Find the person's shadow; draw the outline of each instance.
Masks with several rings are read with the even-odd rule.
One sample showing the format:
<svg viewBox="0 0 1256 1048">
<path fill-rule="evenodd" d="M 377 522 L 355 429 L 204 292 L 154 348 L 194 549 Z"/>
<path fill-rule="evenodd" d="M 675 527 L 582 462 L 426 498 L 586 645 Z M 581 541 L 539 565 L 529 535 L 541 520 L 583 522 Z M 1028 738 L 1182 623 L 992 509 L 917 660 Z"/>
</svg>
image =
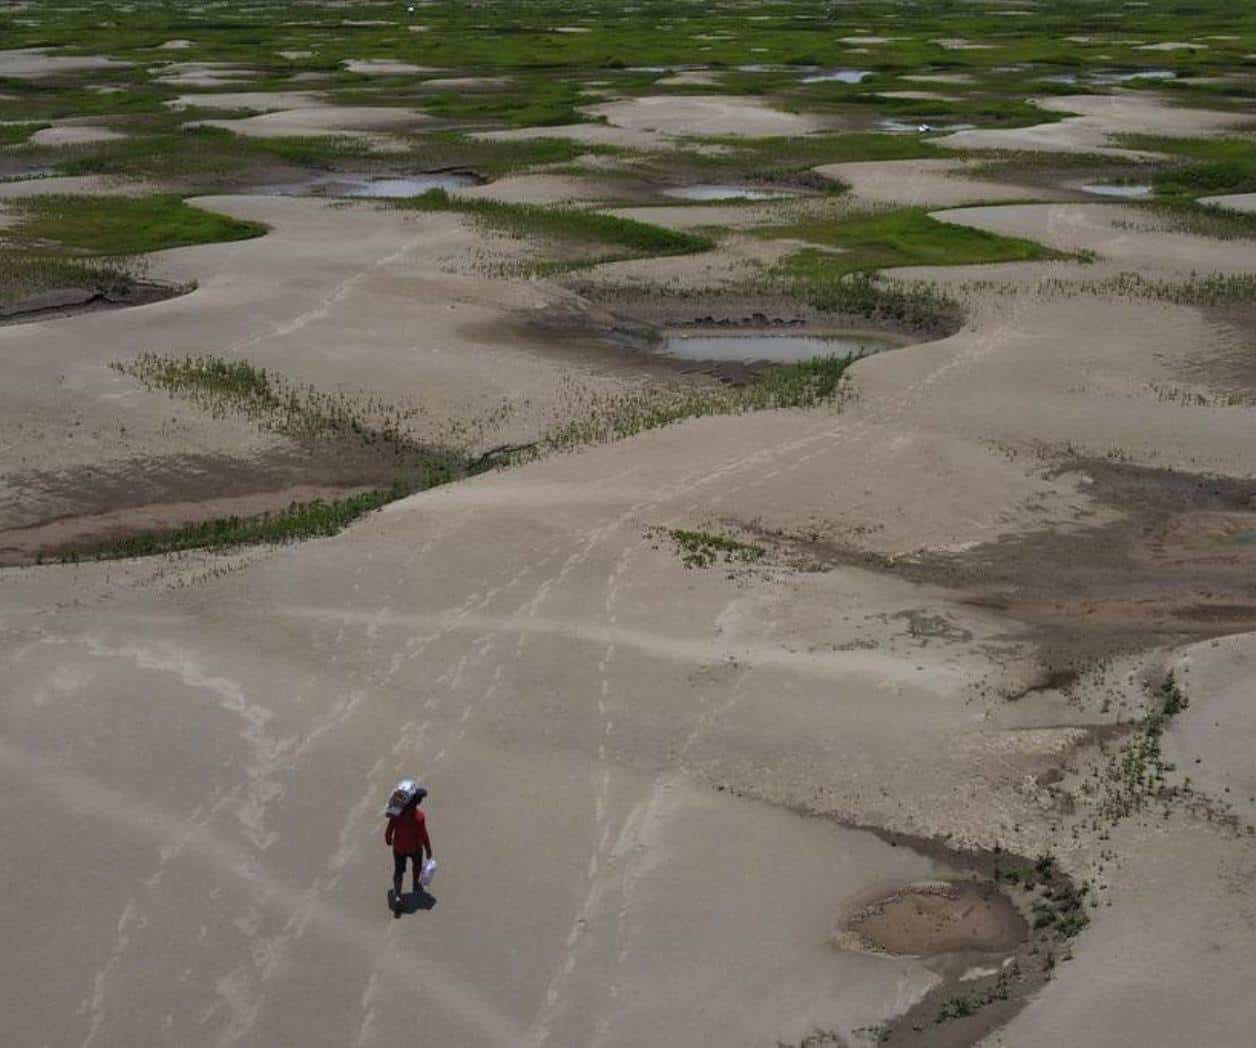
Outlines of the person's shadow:
<svg viewBox="0 0 1256 1048">
<path fill-rule="evenodd" d="M 435 907 L 437 902 L 436 898 L 421 887 L 416 891 L 401 894 L 400 900 L 396 898 L 392 888 L 387 891 L 387 902 L 390 910 L 395 916 L 410 915 L 422 911 L 430 911 Z"/>
</svg>

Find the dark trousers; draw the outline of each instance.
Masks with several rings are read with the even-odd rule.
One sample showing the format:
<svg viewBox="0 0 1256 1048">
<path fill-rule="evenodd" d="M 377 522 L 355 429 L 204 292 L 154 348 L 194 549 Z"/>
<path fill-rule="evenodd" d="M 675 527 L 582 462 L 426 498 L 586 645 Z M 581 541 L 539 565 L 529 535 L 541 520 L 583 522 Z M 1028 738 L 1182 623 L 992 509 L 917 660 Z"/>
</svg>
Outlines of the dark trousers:
<svg viewBox="0 0 1256 1048">
<path fill-rule="evenodd" d="M 400 882 L 404 876 L 408 861 L 412 863 L 413 875 L 416 888 L 422 866 L 423 852 L 409 853 L 402 853 L 394 851 L 394 880 Z"/>
</svg>

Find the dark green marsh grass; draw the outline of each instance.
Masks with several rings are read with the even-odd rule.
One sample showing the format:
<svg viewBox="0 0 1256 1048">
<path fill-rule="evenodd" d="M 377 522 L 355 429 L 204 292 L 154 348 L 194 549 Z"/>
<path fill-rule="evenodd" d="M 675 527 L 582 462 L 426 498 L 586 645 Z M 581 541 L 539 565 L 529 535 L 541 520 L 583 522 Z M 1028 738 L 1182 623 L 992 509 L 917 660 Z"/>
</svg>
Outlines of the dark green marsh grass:
<svg viewBox="0 0 1256 1048">
<path fill-rule="evenodd" d="M 1176 163 L 1158 169 L 1151 178 L 1158 194 L 1187 198 L 1201 196 L 1256 192 L 1256 137 L 1185 138 L 1144 135 L 1121 135 L 1118 140 L 1123 147 L 1165 154 L 1175 159 Z"/>
<path fill-rule="evenodd" d="M 136 197 L 105 197 L 62 195 L 43 195 L 12 201 L 9 205 L 19 220 L 3 232 L 6 238 L 28 253 L 50 253 L 59 249 L 84 254 L 107 256 L 132 255 L 195 244 L 246 239 L 263 235 L 267 229 L 261 223 L 242 221 L 196 208 L 174 195 L 156 195 Z"/>
<path fill-rule="evenodd" d="M 648 256 L 683 254 L 709 250 L 715 243 L 708 237 L 588 210 L 454 197 L 442 189 L 433 189 L 413 198 L 394 202 L 393 206 L 403 210 L 437 212 L 456 212 L 471 216 L 488 226 L 518 236 L 534 235 L 560 240 L 601 244 Z"/>
<path fill-rule="evenodd" d="M 809 218 L 792 225 L 772 227 L 759 230 L 762 235 L 794 238 L 844 250 L 839 255 L 812 250 L 800 252 L 784 262 L 786 273 L 812 279 L 818 270 L 830 276 L 869 272 L 896 267 L 923 265 L 954 265 L 1037 260 L 1062 256 L 1032 241 L 1002 236 L 969 227 L 937 220 L 924 208 L 907 208 L 831 218 Z"/>
<path fill-rule="evenodd" d="M 183 552 L 196 549 L 218 550 L 251 545 L 273 544 L 335 535 L 364 515 L 413 492 L 400 485 L 391 488 L 364 492 L 340 499 L 294 502 L 283 510 L 252 516 L 229 516 L 165 530 L 146 531 L 126 538 L 64 553 L 60 558 L 63 562 L 120 559 Z"/>
</svg>

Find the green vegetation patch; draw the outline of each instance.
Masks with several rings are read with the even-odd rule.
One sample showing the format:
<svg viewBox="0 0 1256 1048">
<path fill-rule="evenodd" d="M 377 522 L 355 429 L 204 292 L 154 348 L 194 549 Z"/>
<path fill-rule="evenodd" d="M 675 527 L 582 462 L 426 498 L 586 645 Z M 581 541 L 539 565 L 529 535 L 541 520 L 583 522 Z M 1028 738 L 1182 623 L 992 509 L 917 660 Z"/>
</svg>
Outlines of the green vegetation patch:
<svg viewBox="0 0 1256 1048">
<path fill-rule="evenodd" d="M 536 450 L 562 450 L 584 445 L 608 442 L 701 416 L 742 414 L 760 410 L 812 408 L 838 400 L 845 374 L 857 358 L 853 353 L 842 356 L 826 356 L 769 369 L 745 386 L 663 391 L 653 390 L 626 395 L 599 402 L 586 417 L 576 419 L 551 432 L 536 446 Z"/>
<path fill-rule="evenodd" d="M 435 116 L 463 120 L 482 120 L 505 124 L 512 127 L 549 126 L 586 122 L 588 118 L 578 111 L 577 106 L 587 104 L 592 100 L 584 94 L 579 84 L 571 81 L 545 79 L 532 82 L 525 86 L 513 85 L 507 90 L 486 92 L 482 91 L 443 92 L 425 96 L 421 101 L 424 111 Z"/>
<path fill-rule="evenodd" d="M 249 517 L 230 517 L 131 537 L 67 555 L 65 559 L 101 559 L 147 555 L 199 548 L 216 549 L 334 534 L 362 515 L 393 500 L 498 466 L 527 461 L 546 453 L 619 439 L 694 417 L 780 408 L 810 408 L 837 400 L 845 373 L 856 357 L 827 357 L 769 370 L 748 386 L 642 392 L 596 403 L 588 416 L 564 425 L 534 444 L 490 452 L 473 459 L 461 451 L 428 447 L 415 442 L 405 428 L 406 415 L 373 400 L 363 404 L 347 396 L 326 394 L 309 387 L 300 387 L 249 362 L 212 356 L 174 357 L 150 353 L 111 366 L 146 385 L 189 400 L 219 418 L 228 413 L 242 414 L 264 429 L 302 440 L 357 442 L 393 458 L 398 476 L 392 487 L 325 502 L 295 503 L 282 512 Z M 688 566 L 705 567 L 717 558 L 748 563 L 762 556 L 762 549 L 728 537 L 697 532 L 675 532 Z"/>
<path fill-rule="evenodd" d="M 188 400 L 217 419 L 232 414 L 244 416 L 262 429 L 303 443 L 326 442 L 363 447 L 378 452 L 394 469 L 407 491 L 443 483 L 470 472 L 466 457 L 455 451 L 425 446 L 410 435 L 408 423 L 418 409 L 403 409 L 371 397 L 364 399 L 345 394 L 328 394 L 309 386 L 299 386 L 248 361 L 209 355 L 182 357 L 145 353 L 131 360 L 112 364 L 114 369 L 140 381 L 146 387 Z"/>
<path fill-rule="evenodd" d="M 1158 194 L 1187 197 L 1256 192 L 1256 138 L 1236 137 L 1204 138 L 1182 138 L 1134 134 L 1125 134 L 1117 139 L 1124 148 L 1164 153 L 1181 161 L 1170 168 L 1162 168 L 1152 178 Z"/>
<path fill-rule="evenodd" d="M 409 489 L 399 484 L 389 489 L 370 491 L 330 501 L 294 502 L 281 511 L 246 517 L 230 516 L 160 531 L 150 531 L 107 543 L 64 554 L 61 561 L 101 560 L 148 556 L 198 549 L 219 550 L 246 545 L 275 544 L 303 539 L 334 535 L 364 515 L 410 493 Z"/>
<path fill-rule="evenodd" d="M 1221 240 L 1256 239 L 1256 214 L 1199 202 L 1195 200 L 1170 198 L 1134 203 L 1134 207 L 1147 218 L 1121 219 L 1113 223 L 1115 228 L 1182 233 Z"/>
<path fill-rule="evenodd" d="M 89 290 L 111 298 L 124 296 L 131 291 L 144 272 L 143 264 L 133 259 L 83 260 L 43 255 L 29 255 L 13 251 L 0 251 L 0 311 L 51 291 L 74 288 Z"/>
<path fill-rule="evenodd" d="M 686 568 L 708 568 L 721 561 L 725 563 L 752 563 L 761 559 L 767 552 L 763 547 L 738 540 L 728 535 L 681 529 L 669 529 L 667 533 Z"/>
<path fill-rule="evenodd" d="M 1151 709 L 1136 723 L 1120 752 L 1113 758 L 1105 778 L 1094 789 L 1097 793 L 1100 813 L 1107 819 L 1115 822 L 1142 809 L 1153 800 L 1171 798 L 1184 787 L 1175 788 L 1168 784 L 1167 775 L 1176 768 L 1164 758 L 1162 746 L 1163 735 L 1173 717 L 1189 706 L 1189 701 L 1171 672 L 1152 693 Z"/>
<path fill-rule="evenodd" d="M 19 216 L 17 224 L 4 230 L 3 235 L 29 251 L 54 246 L 96 255 L 131 255 L 195 244 L 239 240 L 264 235 L 267 227 L 257 222 L 243 221 L 195 208 L 174 195 L 154 195 L 138 197 L 104 197 L 61 195 L 46 195 L 11 201 L 8 206 Z"/>
<path fill-rule="evenodd" d="M 570 208 L 451 197 L 444 189 L 433 189 L 416 197 L 396 202 L 393 206 L 407 210 L 426 211 L 452 211 L 471 215 L 488 226 L 519 236 L 534 235 L 563 240 L 599 243 L 626 249 L 634 253 L 652 256 L 692 253 L 711 249 L 715 243 L 708 237 L 596 212 Z"/>
<path fill-rule="evenodd" d="M 842 184 L 813 173 L 814 167 L 851 162 L 915 159 L 955 155 L 920 136 L 869 132 L 845 132 L 837 134 L 796 136 L 755 139 L 736 137 L 704 137 L 702 142 L 720 147 L 718 151 L 679 150 L 651 162 L 637 163 L 636 168 L 657 177 L 676 177 L 678 170 L 688 175 L 722 181 L 749 181 L 765 183 L 799 183 L 838 192 L 844 189 Z"/>
<path fill-rule="evenodd" d="M 810 218 L 788 225 L 760 229 L 761 235 L 792 238 L 843 249 L 841 254 L 827 254 L 816 251 L 799 252 L 783 261 L 785 273 L 812 278 L 820 269 L 829 275 L 866 272 L 895 267 L 925 265 L 956 265 L 1022 261 L 1061 257 L 1058 253 L 1027 239 L 1006 237 L 970 227 L 938 221 L 923 208 L 909 208 L 830 218 Z"/>
<path fill-rule="evenodd" d="M 24 143 L 35 133 L 50 126 L 48 123 L 35 122 L 25 123 L 0 123 L 0 146 L 14 145 Z"/>
</svg>

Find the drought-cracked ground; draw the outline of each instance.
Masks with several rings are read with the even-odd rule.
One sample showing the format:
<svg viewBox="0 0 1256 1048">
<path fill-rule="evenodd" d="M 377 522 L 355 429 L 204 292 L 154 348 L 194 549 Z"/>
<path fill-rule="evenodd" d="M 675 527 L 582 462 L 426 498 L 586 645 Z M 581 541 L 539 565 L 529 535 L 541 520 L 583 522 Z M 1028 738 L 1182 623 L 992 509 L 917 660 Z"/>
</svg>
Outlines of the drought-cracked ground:
<svg viewBox="0 0 1256 1048">
<path fill-rule="evenodd" d="M 1256 957 L 1252 662 L 1256 657 L 1256 501 L 1251 230 L 1229 219 L 1082 196 L 1073 163 L 1154 163 L 1118 136 L 1248 135 L 1234 99 L 1208 110 L 1116 87 L 1048 99 L 1052 123 L 953 131 L 935 140 L 956 156 L 822 162 L 782 183 L 798 199 L 668 203 L 656 167 L 706 129 L 712 164 L 736 137 L 863 133 L 865 110 L 801 112 L 730 94 L 588 97 L 570 122 L 473 133 L 607 142 L 636 151 L 506 173 L 428 208 L 267 191 L 294 178 L 284 164 L 188 195 L 188 204 L 266 233 L 147 252 L 143 282 L 173 292 L 157 301 L 68 302 L 0 325 L 0 773 L 4 835 L 0 1012 L 11 1044 L 387 1044 L 415 1036 L 432 1045 L 1095 1045 L 1247 1044 L 1254 1015 L 1245 984 Z M 962 265 L 886 261 L 900 287 L 948 294 L 958 311 L 933 325 L 870 313 L 864 326 L 892 332 L 895 347 L 855 362 L 836 397 L 793 410 L 702 409 L 663 427 L 547 443 L 547 435 L 660 395 L 737 396 L 765 369 L 678 365 L 650 342 L 649 326 L 817 331 L 857 325 L 766 280 L 806 245 L 807 226 L 895 207 L 1039 252 Z M 242 93 L 217 124 L 246 136 L 344 132 L 372 157 L 426 128 L 421 92 L 381 115 L 365 79 L 491 73 L 491 62 L 407 64 L 416 51 L 365 51 L 300 75 L 268 117 Z M 414 448 L 457 448 L 475 468 L 391 502 L 331 536 L 134 558 L 92 559 L 135 534 L 375 490 Z M 711 243 L 615 254 L 453 206 L 481 200 L 578 207 L 671 230 L 707 230 Z M 393 920 L 381 810 L 394 781 L 422 776 L 440 871 L 429 896 Z M 324 412 L 317 434 L 295 429 L 295 408 L 151 379 L 135 360 L 246 361 Z M 199 89 L 281 90 L 216 52 L 192 62 L 193 21 L 156 67 L 172 98 Z M 78 174 L 0 181 L 6 223 L 19 221 L 20 201 L 67 193 L 94 201 L 171 185 Z M 28 49 L 0 54 L 0 74 L 114 87 L 121 62 Z M 837 265 L 866 244 L 818 238 L 805 257 Z M 323 99 L 318 78 L 353 74 L 351 97 Z M 552 27 L 563 48 L 584 47 L 570 11 Z M 340 405 L 353 416 L 351 439 L 325 421 Z"/>
</svg>

